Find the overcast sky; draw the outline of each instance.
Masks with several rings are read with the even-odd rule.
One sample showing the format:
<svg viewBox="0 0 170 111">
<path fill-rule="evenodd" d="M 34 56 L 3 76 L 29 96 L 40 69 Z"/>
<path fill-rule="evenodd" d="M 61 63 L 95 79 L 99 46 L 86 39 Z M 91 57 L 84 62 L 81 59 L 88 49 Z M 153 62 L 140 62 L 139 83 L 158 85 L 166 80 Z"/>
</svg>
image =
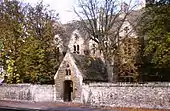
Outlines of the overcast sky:
<svg viewBox="0 0 170 111">
<path fill-rule="evenodd" d="M 52 9 L 59 13 L 59 17 L 61 22 L 64 23 L 66 23 L 77 18 L 75 14 L 72 9 L 73 9 L 74 6 L 76 6 L 76 0 L 43 0 L 44 5 L 45 4 L 49 4 L 50 5 L 50 9 Z M 28 3 L 35 4 L 40 1 L 42 0 L 20 0 L 20 1 Z M 145 1 L 143 0 L 132 0 L 135 1 Z M 126 2 L 130 0 L 119 0 L 122 1 L 126 1 Z"/>
<path fill-rule="evenodd" d="M 64 23 L 68 22 L 74 19 L 76 19 L 76 15 L 72 12 L 73 7 L 75 4 L 75 0 L 43 0 L 44 5 L 45 4 L 49 4 L 50 6 L 49 8 L 56 11 L 58 14 L 59 12 L 59 17 L 61 22 Z M 38 2 L 42 1 L 40 0 L 19 0 L 26 3 L 35 4 Z"/>
</svg>

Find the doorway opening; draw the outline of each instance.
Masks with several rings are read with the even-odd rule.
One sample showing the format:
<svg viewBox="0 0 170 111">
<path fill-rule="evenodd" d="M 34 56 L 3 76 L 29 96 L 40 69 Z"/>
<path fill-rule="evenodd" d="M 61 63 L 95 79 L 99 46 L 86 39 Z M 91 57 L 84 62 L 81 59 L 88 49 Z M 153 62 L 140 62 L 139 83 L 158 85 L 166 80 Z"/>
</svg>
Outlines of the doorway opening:
<svg viewBox="0 0 170 111">
<path fill-rule="evenodd" d="M 73 82 L 70 80 L 65 80 L 64 83 L 64 100 L 65 102 L 69 102 L 72 101 L 72 97 L 73 87 Z"/>
</svg>

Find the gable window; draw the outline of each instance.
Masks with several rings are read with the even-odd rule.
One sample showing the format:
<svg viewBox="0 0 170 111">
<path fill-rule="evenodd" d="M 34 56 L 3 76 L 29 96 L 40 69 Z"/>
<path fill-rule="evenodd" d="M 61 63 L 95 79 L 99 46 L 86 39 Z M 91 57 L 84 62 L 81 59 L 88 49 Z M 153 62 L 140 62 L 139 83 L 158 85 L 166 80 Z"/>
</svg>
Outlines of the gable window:
<svg viewBox="0 0 170 111">
<path fill-rule="evenodd" d="M 71 70 L 70 69 L 66 69 L 66 75 L 71 75 Z"/>
<path fill-rule="evenodd" d="M 79 48 L 80 50 L 80 46 L 79 45 L 75 45 L 73 46 L 74 50 L 73 53 L 75 53 L 79 54 L 80 53 Z"/>
<path fill-rule="evenodd" d="M 66 74 L 67 75 L 71 75 L 71 71 L 68 64 L 67 63 Z"/>
</svg>

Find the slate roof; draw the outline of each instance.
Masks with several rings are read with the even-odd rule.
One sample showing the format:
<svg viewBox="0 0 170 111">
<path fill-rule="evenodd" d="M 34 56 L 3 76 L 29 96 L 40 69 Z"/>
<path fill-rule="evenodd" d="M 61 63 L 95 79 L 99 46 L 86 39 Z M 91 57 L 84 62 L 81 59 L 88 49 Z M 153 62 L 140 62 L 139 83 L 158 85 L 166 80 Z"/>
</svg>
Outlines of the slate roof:
<svg viewBox="0 0 170 111">
<path fill-rule="evenodd" d="M 83 80 L 86 81 L 100 81 L 107 82 L 108 80 L 108 76 L 106 68 L 106 66 L 100 58 L 93 58 L 89 56 L 83 55 L 78 55 L 73 53 L 72 55 L 74 58 L 75 59 L 75 63 L 80 71 L 82 72 Z"/>
</svg>

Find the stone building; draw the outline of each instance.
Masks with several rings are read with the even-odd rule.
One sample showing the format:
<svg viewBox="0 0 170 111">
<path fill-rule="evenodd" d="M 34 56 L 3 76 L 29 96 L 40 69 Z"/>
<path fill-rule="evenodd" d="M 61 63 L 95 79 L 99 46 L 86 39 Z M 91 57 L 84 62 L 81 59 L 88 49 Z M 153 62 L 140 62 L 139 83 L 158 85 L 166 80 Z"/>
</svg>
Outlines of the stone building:
<svg viewBox="0 0 170 111">
<path fill-rule="evenodd" d="M 67 101 L 82 102 L 82 88 L 83 84 L 86 84 L 94 82 L 108 82 L 109 80 L 113 80 L 114 76 L 112 69 L 110 70 L 111 74 L 111 77 L 108 72 L 103 55 L 103 54 L 98 48 L 98 44 L 94 41 L 90 39 L 88 33 L 86 32 L 80 27 L 79 26 L 78 22 L 74 22 L 63 25 L 64 29 L 66 33 L 62 36 L 55 35 L 55 39 L 62 41 L 57 45 L 57 46 L 60 51 L 60 52 L 64 54 L 64 57 L 55 75 L 54 80 L 55 78 L 56 94 L 56 100 L 61 101 Z M 138 16 L 141 15 L 142 11 L 140 9 L 129 14 L 123 24 L 120 30 L 119 34 L 122 40 L 126 35 L 129 38 L 137 39 L 139 37 L 138 36 L 136 32 L 136 27 Z M 121 13 L 119 18 L 121 18 L 125 14 Z M 122 46 L 127 48 L 123 43 Z M 113 30 L 115 30 L 115 27 L 113 27 Z M 126 60 L 122 60 L 122 61 L 126 62 Z M 125 53 L 124 49 L 122 52 Z"/>
<path fill-rule="evenodd" d="M 74 53 L 67 52 L 54 78 L 55 79 L 56 91 L 57 92 L 58 92 L 56 99 L 57 100 L 71 101 L 80 102 L 81 100 L 81 92 L 83 83 L 88 83 L 96 81 L 97 82 L 107 82 L 108 80 L 107 73 L 105 65 L 101 59 L 99 58 L 94 58 L 90 56 L 80 55 L 78 55 Z"/>
</svg>

